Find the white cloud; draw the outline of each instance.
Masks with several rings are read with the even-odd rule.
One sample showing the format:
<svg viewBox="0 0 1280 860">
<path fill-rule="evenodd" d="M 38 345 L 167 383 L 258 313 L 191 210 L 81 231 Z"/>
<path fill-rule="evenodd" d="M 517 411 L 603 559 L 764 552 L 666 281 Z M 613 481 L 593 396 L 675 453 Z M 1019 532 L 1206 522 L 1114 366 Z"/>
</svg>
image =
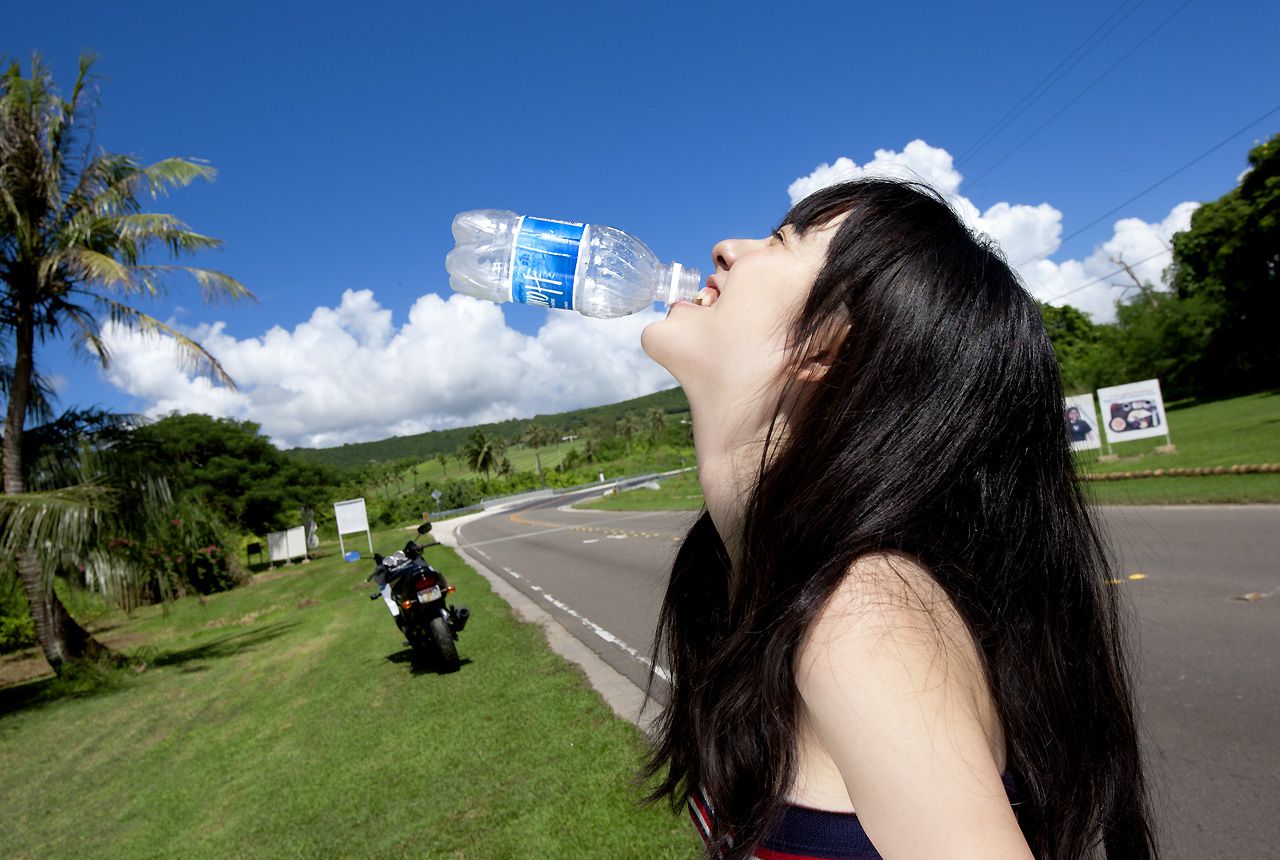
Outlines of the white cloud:
<svg viewBox="0 0 1280 860">
<path fill-rule="evenodd" d="M 345 291 L 337 308 L 317 307 L 309 319 L 290 330 L 276 326 L 259 337 L 236 339 L 219 322 L 186 330 L 214 354 L 239 386 L 235 391 L 212 385 L 178 368 L 171 344 L 107 325 L 103 331 L 114 361 L 106 377 L 116 387 L 147 402 L 146 414 L 154 416 L 174 411 L 198 412 L 258 422 L 278 445 L 327 446 L 563 410 L 639 396 L 675 384 L 667 372 L 645 356 L 639 346 L 641 328 L 661 315 L 651 310 L 614 320 L 595 320 L 569 313 L 551 314 L 536 335 L 526 335 L 506 326 L 500 306 L 459 295 L 424 295 L 414 303 L 404 324 L 398 325 L 369 290 Z"/>
<path fill-rule="evenodd" d="M 879 149 L 871 160 L 862 166 L 845 156 L 819 166 L 790 184 L 787 190 L 793 204 L 814 191 L 840 181 L 867 176 L 883 176 L 924 181 L 939 191 L 972 229 L 993 238 L 1034 296 L 1056 304 L 1068 303 L 1090 314 L 1098 322 L 1114 320 L 1114 303 L 1124 292 L 1111 284 L 1131 284 L 1125 275 L 1106 277 L 1120 268 L 1112 259 L 1128 262 L 1142 281 L 1163 289 L 1161 274 L 1170 261 L 1167 244 L 1174 233 L 1188 228 L 1197 203 L 1185 202 L 1175 206 L 1164 220 L 1153 224 L 1131 217 L 1114 222 L 1112 238 L 1097 246 L 1086 259 L 1057 262 L 1047 259 L 1059 249 L 1063 232 L 1062 213 L 1047 202 L 1033 205 L 999 202 L 981 211 L 960 191 L 963 177 L 955 168 L 950 153 L 918 139 L 907 144 L 901 152 Z"/>
</svg>

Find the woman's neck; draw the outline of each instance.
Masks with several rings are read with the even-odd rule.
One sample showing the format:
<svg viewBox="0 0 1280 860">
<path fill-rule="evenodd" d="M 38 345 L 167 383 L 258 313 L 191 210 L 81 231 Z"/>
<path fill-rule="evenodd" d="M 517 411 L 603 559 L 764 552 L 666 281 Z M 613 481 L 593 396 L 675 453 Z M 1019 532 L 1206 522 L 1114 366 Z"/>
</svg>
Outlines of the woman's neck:
<svg viewBox="0 0 1280 860">
<path fill-rule="evenodd" d="M 741 410 L 709 407 L 699 408 L 690 400 L 699 478 L 707 509 L 732 559 L 737 562 L 745 508 L 757 478 L 766 430 L 748 416 L 745 421 Z"/>
</svg>

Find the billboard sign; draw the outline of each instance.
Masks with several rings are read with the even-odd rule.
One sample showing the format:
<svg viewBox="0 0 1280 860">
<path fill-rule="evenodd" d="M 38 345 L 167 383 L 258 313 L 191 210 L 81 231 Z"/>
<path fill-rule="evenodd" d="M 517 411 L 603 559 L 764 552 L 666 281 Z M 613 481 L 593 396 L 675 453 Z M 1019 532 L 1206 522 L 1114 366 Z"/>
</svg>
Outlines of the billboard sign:
<svg viewBox="0 0 1280 860">
<path fill-rule="evenodd" d="M 307 544 L 304 526 L 299 526 L 285 531 L 270 533 L 267 538 L 269 561 L 273 564 L 280 562 L 288 562 L 292 559 L 307 557 Z"/>
<path fill-rule="evenodd" d="M 343 539 L 344 535 L 359 532 L 366 533 L 371 555 L 373 551 L 367 516 L 365 501 L 363 497 L 339 502 L 334 504 L 334 510 L 341 551 L 345 558 L 347 554 Z"/>
<path fill-rule="evenodd" d="M 1100 406 L 1100 415 L 1109 444 L 1168 435 L 1168 427 L 1159 382 L 1156 378 L 1139 382 L 1099 389 L 1097 393 Z"/>
<path fill-rule="evenodd" d="M 1094 397 L 1090 394 L 1065 397 L 1066 427 L 1072 451 L 1095 449 L 1101 448 L 1101 435 L 1094 405 Z"/>
</svg>

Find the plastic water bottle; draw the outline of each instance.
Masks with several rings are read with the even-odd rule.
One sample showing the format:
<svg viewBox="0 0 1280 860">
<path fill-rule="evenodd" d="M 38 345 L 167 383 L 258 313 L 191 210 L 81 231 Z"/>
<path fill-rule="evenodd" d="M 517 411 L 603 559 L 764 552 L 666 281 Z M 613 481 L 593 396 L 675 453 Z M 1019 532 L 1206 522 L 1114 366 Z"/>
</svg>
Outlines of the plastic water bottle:
<svg viewBox="0 0 1280 860">
<path fill-rule="evenodd" d="M 677 263 L 664 264 L 645 244 L 617 228 L 525 216 L 502 210 L 472 210 L 456 215 L 451 226 L 456 244 L 445 260 L 452 288 L 460 293 L 497 302 L 513 301 L 543 307 L 576 310 L 587 316 L 605 318 L 627 315 L 651 306 L 657 300 L 669 305 L 681 300 L 693 301 L 701 287 L 701 272 Z"/>
</svg>

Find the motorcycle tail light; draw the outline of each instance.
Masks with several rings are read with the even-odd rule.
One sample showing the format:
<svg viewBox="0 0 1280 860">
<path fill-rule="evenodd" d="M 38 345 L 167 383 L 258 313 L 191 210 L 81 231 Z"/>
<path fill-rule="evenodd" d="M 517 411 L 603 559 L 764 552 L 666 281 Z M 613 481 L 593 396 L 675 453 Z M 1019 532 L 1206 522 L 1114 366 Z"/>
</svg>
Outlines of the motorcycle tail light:
<svg viewBox="0 0 1280 860">
<path fill-rule="evenodd" d="M 436 578 L 431 576 L 423 576 L 417 580 L 415 586 L 416 590 L 420 591 L 428 589 L 435 586 L 437 582 Z"/>
</svg>

